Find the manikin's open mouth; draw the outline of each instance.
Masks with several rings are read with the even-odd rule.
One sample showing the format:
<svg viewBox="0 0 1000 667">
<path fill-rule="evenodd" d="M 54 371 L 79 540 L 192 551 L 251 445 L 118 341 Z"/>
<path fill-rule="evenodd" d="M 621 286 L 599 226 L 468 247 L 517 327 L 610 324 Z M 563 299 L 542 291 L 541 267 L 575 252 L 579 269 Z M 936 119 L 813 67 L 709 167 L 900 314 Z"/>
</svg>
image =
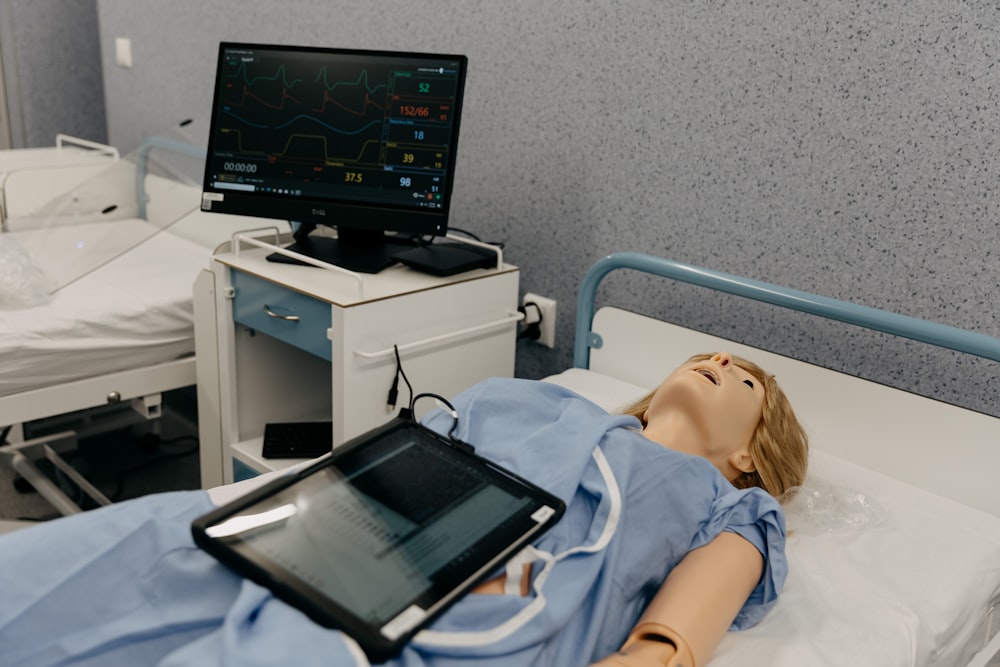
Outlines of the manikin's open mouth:
<svg viewBox="0 0 1000 667">
<path fill-rule="evenodd" d="M 718 376 L 712 371 L 706 368 L 702 368 L 695 371 L 708 379 L 714 384 L 718 386 L 720 383 Z"/>
</svg>

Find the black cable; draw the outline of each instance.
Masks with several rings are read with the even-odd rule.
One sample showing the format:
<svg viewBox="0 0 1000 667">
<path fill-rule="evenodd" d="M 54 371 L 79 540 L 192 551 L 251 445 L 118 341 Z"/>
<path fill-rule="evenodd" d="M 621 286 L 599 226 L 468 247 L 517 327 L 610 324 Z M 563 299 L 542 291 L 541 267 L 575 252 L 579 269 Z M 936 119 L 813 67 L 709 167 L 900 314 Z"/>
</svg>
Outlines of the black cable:
<svg viewBox="0 0 1000 667">
<path fill-rule="evenodd" d="M 476 235 L 464 229 L 448 226 L 448 232 L 457 232 L 465 235 L 478 242 L 494 246 L 502 250 L 505 248 L 505 242 L 484 241 Z"/>
<path fill-rule="evenodd" d="M 522 330 L 518 332 L 517 338 L 518 340 L 526 338 L 530 340 L 538 340 L 541 336 L 541 324 L 543 317 L 540 306 L 534 302 L 527 302 L 517 310 L 526 316 L 528 307 L 534 307 L 538 317 L 537 320 L 524 326 Z"/>
<path fill-rule="evenodd" d="M 425 392 L 415 395 L 411 401 L 409 408 L 411 416 L 416 415 L 414 407 L 418 399 L 427 397 L 434 398 L 438 403 L 440 407 L 445 408 L 452 418 L 452 426 L 447 435 L 451 441 L 471 451 L 473 450 L 472 446 L 456 437 L 455 433 L 458 427 L 459 421 L 459 417 L 457 411 L 454 407 L 448 400 L 437 394 Z"/>
<path fill-rule="evenodd" d="M 407 418 L 416 421 L 415 405 L 418 400 L 428 397 L 433 398 L 438 402 L 439 406 L 447 410 L 452 418 L 452 425 L 447 435 L 453 444 L 469 452 L 473 452 L 474 448 L 469 444 L 459 439 L 455 434 L 458 427 L 459 417 L 456 409 L 447 399 L 435 393 L 425 392 L 415 394 L 411 385 L 403 370 L 398 348 L 395 344 L 394 349 L 397 364 L 396 375 L 389 393 L 389 405 L 390 409 L 394 408 L 398 393 L 398 379 L 402 377 L 409 391 L 410 397 L 408 407 L 400 410 L 400 417 Z"/>
<path fill-rule="evenodd" d="M 105 494 L 113 502 L 120 500 L 125 487 L 126 477 L 152 465 L 163 461 L 192 455 L 199 451 L 199 443 L 198 438 L 191 436 L 181 436 L 170 440 L 158 442 L 158 446 L 169 445 L 183 441 L 193 441 L 194 445 L 185 449 L 160 455 L 124 469 L 120 471 L 116 477 L 114 492 Z"/>
<path fill-rule="evenodd" d="M 114 503 L 122 499 L 124 489 L 127 477 L 150 466 L 167 460 L 189 456 L 199 451 L 199 442 L 196 436 L 184 435 L 168 440 L 156 440 L 156 446 L 160 447 L 186 441 L 193 441 L 194 445 L 181 450 L 158 455 L 118 471 L 114 478 L 112 490 L 107 492 L 101 489 L 105 496 Z M 86 509 L 86 505 L 94 501 L 75 482 L 63 473 L 58 467 L 54 467 L 52 473 L 54 480 L 67 495 L 77 504 Z M 74 459 L 86 459 L 87 455 L 79 450 L 64 454 L 64 459 L 71 464 Z"/>
<path fill-rule="evenodd" d="M 398 346 L 394 344 L 393 346 L 396 362 L 396 373 L 387 398 L 387 407 L 390 411 L 395 409 L 398 397 L 398 387 L 400 376 L 404 380 L 411 398 L 410 404 L 412 405 L 413 390 L 411 385 L 403 370 L 399 353 Z"/>
<path fill-rule="evenodd" d="M 40 517 L 20 516 L 15 518 L 16 521 L 37 523 L 40 523 L 60 518 L 64 515 L 56 513 L 54 514 L 44 515 Z"/>
<path fill-rule="evenodd" d="M 465 235 L 471 238 L 476 241 L 482 242 L 482 240 L 476 235 L 466 230 L 450 226 L 449 225 L 448 231 L 453 232 L 457 232 Z"/>
</svg>

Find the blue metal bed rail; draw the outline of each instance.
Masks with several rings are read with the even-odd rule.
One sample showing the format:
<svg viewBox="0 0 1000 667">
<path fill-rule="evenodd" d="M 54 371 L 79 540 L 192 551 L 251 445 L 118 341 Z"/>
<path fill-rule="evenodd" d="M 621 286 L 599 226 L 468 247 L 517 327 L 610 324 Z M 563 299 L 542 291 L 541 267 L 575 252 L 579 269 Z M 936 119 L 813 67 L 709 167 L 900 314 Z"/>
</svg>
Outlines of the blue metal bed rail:
<svg viewBox="0 0 1000 667">
<path fill-rule="evenodd" d="M 1000 339 L 955 327 L 851 303 L 636 252 L 622 252 L 609 255 L 592 265 L 585 275 L 578 295 L 574 350 L 574 367 L 589 368 L 590 348 L 600 346 L 599 338 L 591 331 L 594 314 L 597 287 L 607 274 L 617 269 L 632 269 L 790 309 L 895 335 L 1000 362 Z"/>
</svg>

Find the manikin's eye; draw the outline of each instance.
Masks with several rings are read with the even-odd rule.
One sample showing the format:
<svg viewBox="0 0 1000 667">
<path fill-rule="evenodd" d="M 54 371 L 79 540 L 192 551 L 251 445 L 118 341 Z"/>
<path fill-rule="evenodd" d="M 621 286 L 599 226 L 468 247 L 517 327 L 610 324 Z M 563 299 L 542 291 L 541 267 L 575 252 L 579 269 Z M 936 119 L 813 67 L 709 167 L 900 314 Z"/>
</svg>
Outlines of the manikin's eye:
<svg viewBox="0 0 1000 667">
<path fill-rule="evenodd" d="M 744 380 L 743 382 L 752 389 L 754 388 L 754 383 L 750 380 Z"/>
</svg>

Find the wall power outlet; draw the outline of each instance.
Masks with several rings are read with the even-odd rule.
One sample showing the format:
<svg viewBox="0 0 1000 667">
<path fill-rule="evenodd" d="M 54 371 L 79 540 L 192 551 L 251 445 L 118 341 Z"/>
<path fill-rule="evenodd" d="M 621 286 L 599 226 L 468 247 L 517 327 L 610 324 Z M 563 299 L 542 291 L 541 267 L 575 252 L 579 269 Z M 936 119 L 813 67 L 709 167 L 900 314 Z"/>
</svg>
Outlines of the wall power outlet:
<svg viewBox="0 0 1000 667">
<path fill-rule="evenodd" d="M 555 342 L 556 316 L 556 300 L 530 293 L 526 293 L 522 300 L 522 306 L 532 302 L 538 305 L 537 313 L 533 307 L 525 307 L 525 324 L 536 322 L 539 315 L 541 316 L 540 328 L 541 334 L 537 342 L 550 348 L 554 348 Z"/>
</svg>

